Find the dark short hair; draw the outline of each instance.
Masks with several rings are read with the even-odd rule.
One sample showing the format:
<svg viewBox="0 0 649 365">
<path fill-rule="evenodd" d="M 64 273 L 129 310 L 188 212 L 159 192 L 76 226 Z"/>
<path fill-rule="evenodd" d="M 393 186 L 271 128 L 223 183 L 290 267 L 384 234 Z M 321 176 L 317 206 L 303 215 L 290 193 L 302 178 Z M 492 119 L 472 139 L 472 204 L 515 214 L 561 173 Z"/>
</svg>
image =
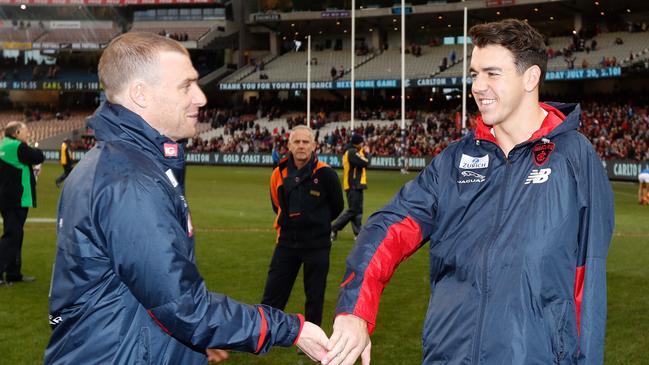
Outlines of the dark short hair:
<svg viewBox="0 0 649 365">
<path fill-rule="evenodd" d="M 543 36 L 534 28 L 526 22 L 515 19 L 505 19 L 505 20 L 476 25 L 469 30 L 469 34 L 474 45 L 480 48 L 490 45 L 500 45 L 507 49 L 513 54 L 516 67 L 520 75 L 532 66 L 537 65 L 541 70 L 541 81 L 544 79 L 547 68 L 547 52 Z"/>
</svg>

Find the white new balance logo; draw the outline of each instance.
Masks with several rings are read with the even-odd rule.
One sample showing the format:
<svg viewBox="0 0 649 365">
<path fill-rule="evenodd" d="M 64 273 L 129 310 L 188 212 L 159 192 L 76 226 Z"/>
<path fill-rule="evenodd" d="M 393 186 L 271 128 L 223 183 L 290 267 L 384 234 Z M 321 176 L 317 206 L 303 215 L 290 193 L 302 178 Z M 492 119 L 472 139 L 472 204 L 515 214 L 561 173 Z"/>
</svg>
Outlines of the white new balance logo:
<svg viewBox="0 0 649 365">
<path fill-rule="evenodd" d="M 535 169 L 531 171 L 525 182 L 526 185 L 531 183 L 536 184 L 542 183 L 546 182 L 549 178 L 550 173 L 551 175 L 551 171 L 550 167 L 545 169 L 538 169 L 540 170 Z"/>
</svg>

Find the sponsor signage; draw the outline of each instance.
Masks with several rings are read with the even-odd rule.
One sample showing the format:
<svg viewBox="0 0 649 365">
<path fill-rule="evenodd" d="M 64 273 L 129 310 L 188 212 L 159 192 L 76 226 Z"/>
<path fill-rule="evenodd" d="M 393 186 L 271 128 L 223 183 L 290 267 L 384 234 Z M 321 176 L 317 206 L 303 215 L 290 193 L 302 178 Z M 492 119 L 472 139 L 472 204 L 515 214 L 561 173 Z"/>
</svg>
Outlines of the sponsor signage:
<svg viewBox="0 0 649 365">
<path fill-rule="evenodd" d="M 609 68 L 587 69 L 579 69 L 555 71 L 547 71 L 545 81 L 564 80 L 570 80 L 593 79 L 617 77 L 621 77 L 621 67 L 607 67 Z"/>
<path fill-rule="evenodd" d="M 621 76 L 621 67 L 610 67 L 612 68 L 576 70 L 556 71 L 547 72 L 546 77 L 546 81 L 553 81 L 617 77 Z M 231 90 L 242 90 L 246 91 L 263 90 L 305 90 L 307 85 L 306 81 L 292 82 L 263 82 L 219 83 L 219 89 L 224 91 Z M 417 87 L 462 86 L 463 77 L 441 77 L 439 78 L 417 78 L 405 80 L 405 87 Z M 401 81 L 398 79 L 375 79 L 373 80 L 355 80 L 355 87 L 358 89 L 373 89 L 396 88 L 401 87 Z M 351 81 L 347 80 L 339 80 L 337 81 L 315 81 L 311 83 L 311 89 L 322 89 L 326 90 L 339 89 L 351 89 Z M 472 84 L 471 79 L 469 77 L 466 84 Z"/>
<path fill-rule="evenodd" d="M 642 170 L 649 168 L 649 161 L 640 162 L 628 160 L 605 160 L 607 161 L 602 161 L 603 165 L 607 172 L 609 179 L 613 180 L 638 181 L 638 176 Z"/>
<path fill-rule="evenodd" d="M 399 6 L 400 7 L 395 7 L 391 8 L 391 14 L 398 15 L 402 14 L 401 13 L 401 9 L 403 9 Z M 405 9 L 404 14 L 412 14 L 413 12 L 413 10 L 411 6 L 407 6 L 403 8 Z"/>
<path fill-rule="evenodd" d="M 346 18 L 350 17 L 350 12 L 347 10 L 327 10 L 322 12 L 321 13 L 321 18 Z"/>
<path fill-rule="evenodd" d="M 243 90 L 247 91 L 256 90 L 306 90 L 307 86 L 307 82 L 245 82 L 241 83 L 223 83 L 219 84 L 219 89 L 224 91 L 231 90 Z M 381 79 L 379 80 L 355 80 L 355 87 L 358 89 L 372 89 L 395 88 L 400 87 L 400 80 L 394 79 Z M 351 81 L 347 80 L 340 80 L 338 81 L 317 81 L 311 82 L 311 89 L 322 89 L 326 90 L 337 89 L 351 89 Z M 413 80 L 406 80 L 406 86 L 409 87 L 414 80 L 417 85 L 418 79 Z M 450 80 L 449 82 L 437 83 L 437 85 L 451 85 Z M 424 83 L 420 86 L 432 86 L 432 82 Z"/>
<path fill-rule="evenodd" d="M 50 21 L 50 29 L 80 29 L 81 27 L 81 22 L 79 21 Z"/>
<path fill-rule="evenodd" d="M 268 22 L 277 21 L 281 20 L 281 15 L 278 13 L 260 13 L 258 14 L 254 14 L 254 20 L 257 22 Z"/>
<path fill-rule="evenodd" d="M 272 166 L 272 155 L 268 153 L 185 153 L 187 164 L 208 165 L 267 166 Z M 603 160 L 602 162 L 610 180 L 637 181 L 640 171 L 649 168 L 649 161 L 640 162 L 628 160 Z M 369 169 L 400 170 L 403 166 L 404 158 L 399 156 L 373 156 L 370 160 Z M 432 160 L 432 156 L 406 158 L 408 170 L 419 171 L 426 167 Z M 335 168 L 342 168 L 342 155 L 321 154 L 317 158 Z M 60 157 L 59 150 L 44 150 L 45 160 L 58 161 Z M 469 178 L 481 179 L 485 177 L 473 170 L 464 170 L 468 172 L 462 176 Z M 73 158 L 78 161 L 85 156 L 86 151 L 73 151 Z"/>
<path fill-rule="evenodd" d="M 513 0 L 485 0 L 485 3 L 486 7 L 494 7 L 510 5 L 515 5 L 517 1 Z"/>
<path fill-rule="evenodd" d="M 226 165 L 249 166 L 273 166 L 272 155 L 269 153 L 196 153 L 190 153 L 185 154 L 187 164 L 208 165 Z M 396 156 L 375 156 L 370 159 L 369 168 L 376 169 L 398 170 L 403 167 L 404 158 Z M 406 160 L 408 168 L 412 170 L 422 170 L 430 161 L 432 157 L 408 157 Z M 342 168 L 342 155 L 320 154 L 317 158 L 335 168 Z M 59 160 L 60 155 L 58 150 L 43 150 L 46 160 Z M 73 151 L 73 158 L 78 161 L 84 157 L 87 151 Z"/>
<path fill-rule="evenodd" d="M 105 48 L 106 44 L 102 44 L 89 42 L 77 42 L 71 43 L 67 42 L 65 43 L 43 42 L 35 42 L 31 45 L 33 49 L 51 49 L 55 50 L 62 49 L 67 49 L 90 50 L 96 50 L 100 49 Z"/>
<path fill-rule="evenodd" d="M 30 42 L 0 42 L 0 49 L 32 49 L 32 43 Z"/>
<path fill-rule="evenodd" d="M 68 91 L 100 91 L 100 85 L 98 81 L 42 81 L 0 81 L 0 90 L 45 90 Z"/>
</svg>

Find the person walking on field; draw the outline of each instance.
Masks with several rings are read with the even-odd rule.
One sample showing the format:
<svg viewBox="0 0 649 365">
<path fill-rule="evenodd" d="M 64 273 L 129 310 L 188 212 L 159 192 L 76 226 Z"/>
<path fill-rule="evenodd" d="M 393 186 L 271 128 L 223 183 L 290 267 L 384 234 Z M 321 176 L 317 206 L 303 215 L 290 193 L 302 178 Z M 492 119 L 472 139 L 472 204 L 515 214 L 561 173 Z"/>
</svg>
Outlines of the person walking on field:
<svg viewBox="0 0 649 365">
<path fill-rule="evenodd" d="M 367 182 L 366 169 L 369 164 L 370 155 L 368 146 L 363 146 L 364 139 L 361 134 L 353 134 L 350 140 L 350 144 L 343 156 L 343 187 L 347 196 L 348 209 L 340 216 L 336 220 L 332 226 L 331 241 L 337 240 L 337 233 L 345 227 L 350 221 L 355 239 L 360 231 L 362 223 L 363 205 L 364 195 L 363 191 L 367 188 Z"/>
</svg>

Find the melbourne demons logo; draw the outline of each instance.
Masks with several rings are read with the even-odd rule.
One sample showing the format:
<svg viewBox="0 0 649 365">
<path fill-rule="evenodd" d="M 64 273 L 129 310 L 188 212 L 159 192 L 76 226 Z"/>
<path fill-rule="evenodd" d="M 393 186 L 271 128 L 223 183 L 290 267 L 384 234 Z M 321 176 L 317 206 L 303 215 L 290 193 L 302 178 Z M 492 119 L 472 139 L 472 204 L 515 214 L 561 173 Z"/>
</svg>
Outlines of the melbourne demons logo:
<svg viewBox="0 0 649 365">
<path fill-rule="evenodd" d="M 548 160 L 550 155 L 553 151 L 555 147 L 555 144 L 551 142 L 542 143 L 535 145 L 532 149 L 533 160 L 536 165 L 540 167 Z"/>
</svg>

